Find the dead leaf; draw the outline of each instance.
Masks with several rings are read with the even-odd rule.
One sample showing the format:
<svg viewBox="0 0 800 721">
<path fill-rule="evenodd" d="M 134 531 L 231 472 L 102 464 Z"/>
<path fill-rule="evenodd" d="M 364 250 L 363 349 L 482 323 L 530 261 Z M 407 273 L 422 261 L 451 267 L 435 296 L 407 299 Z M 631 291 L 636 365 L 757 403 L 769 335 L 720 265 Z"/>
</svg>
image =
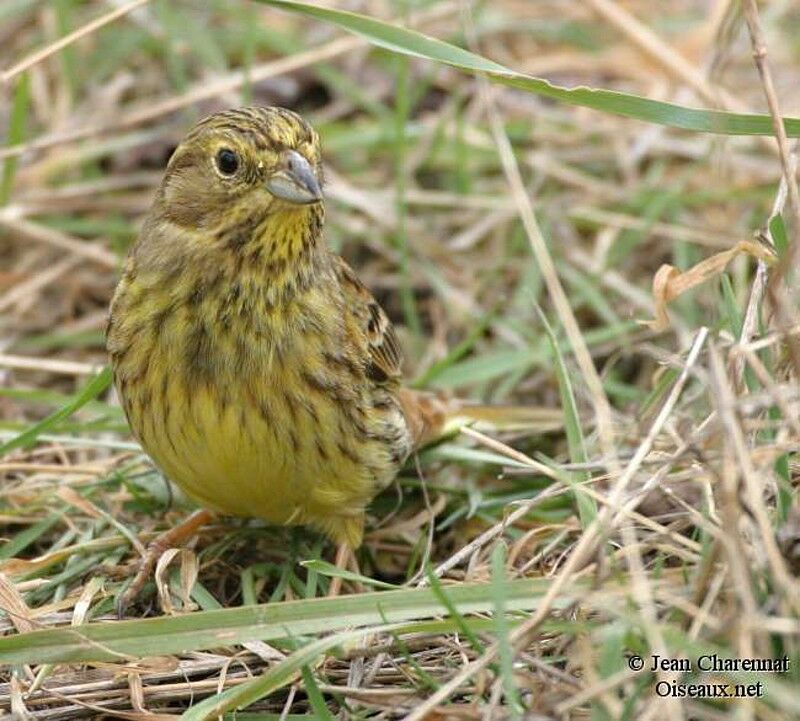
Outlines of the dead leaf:
<svg viewBox="0 0 800 721">
<path fill-rule="evenodd" d="M 92 602 L 96 594 L 103 591 L 105 579 L 101 576 L 93 576 L 84 587 L 78 599 L 75 604 L 71 625 L 76 626 L 80 625 L 84 623 Z"/>
<path fill-rule="evenodd" d="M 105 517 L 103 512 L 99 509 L 93 503 L 82 496 L 72 488 L 68 486 L 60 486 L 56 494 L 63 500 L 78 510 L 91 517 L 97 519 Z"/>
<path fill-rule="evenodd" d="M 15 586 L 4 574 L 0 573 L 0 609 L 6 612 L 13 625 L 19 633 L 23 633 L 37 629 L 37 625 L 33 622 L 31 609 L 27 605 Z"/>
<path fill-rule="evenodd" d="M 172 594 L 169 584 L 169 565 L 175 557 L 180 556 L 180 587 L 176 592 L 182 603 L 182 612 L 188 612 L 196 609 L 196 605 L 191 599 L 191 591 L 197 579 L 199 566 L 196 555 L 190 549 L 176 548 L 169 548 L 161 556 L 156 564 L 155 581 L 162 609 L 166 615 L 174 615 L 180 612 L 173 603 Z"/>
<path fill-rule="evenodd" d="M 739 241 L 733 248 L 732 248 L 705 259 L 683 273 L 672 265 L 663 264 L 656 273 L 653 280 L 653 295 L 656 309 L 654 320 L 642 322 L 655 331 L 665 331 L 670 324 L 667 312 L 667 304 L 689 290 L 722 273 L 726 266 L 738 255 L 746 254 L 770 264 L 774 263 L 776 259 L 774 252 L 767 246 L 756 241 Z"/>
</svg>

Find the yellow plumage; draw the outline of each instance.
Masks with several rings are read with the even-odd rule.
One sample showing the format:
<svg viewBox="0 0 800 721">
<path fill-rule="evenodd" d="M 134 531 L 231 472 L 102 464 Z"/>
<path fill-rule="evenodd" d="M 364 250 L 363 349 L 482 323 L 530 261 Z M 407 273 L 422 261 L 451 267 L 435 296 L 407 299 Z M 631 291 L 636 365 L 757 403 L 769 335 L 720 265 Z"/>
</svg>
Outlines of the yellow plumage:
<svg viewBox="0 0 800 721">
<path fill-rule="evenodd" d="M 175 152 L 112 303 L 107 339 L 118 390 L 134 433 L 164 473 L 198 503 L 227 514 L 260 517 L 277 524 L 309 524 L 354 547 L 360 543 L 365 505 L 393 478 L 412 448 L 412 439 L 399 397 L 399 353 L 389 321 L 343 260 L 329 251 L 321 237 L 323 206 L 313 186 L 321 174 L 317 134 L 298 116 L 285 110 L 253 108 L 217 114 L 198 125 Z M 229 176 L 220 170 L 226 152 L 236 155 L 236 170 Z"/>
<path fill-rule="evenodd" d="M 130 255 L 112 303 L 107 338 L 117 388 L 133 432 L 162 471 L 202 506 L 231 515 L 260 517 L 277 524 L 309 524 L 339 543 L 355 547 L 361 542 L 366 504 L 393 479 L 413 448 L 434 439 L 453 420 L 473 419 L 545 427 L 554 421 L 532 413 L 450 403 L 401 387 L 399 350 L 394 331 L 383 311 L 344 261 L 328 249 L 323 240 L 322 172 L 318 136 L 298 115 L 280 108 L 247 108 L 214 114 L 197 125 L 174 152 L 139 238 Z M 132 588 L 142 581 L 156 556 L 150 552 Z"/>
</svg>

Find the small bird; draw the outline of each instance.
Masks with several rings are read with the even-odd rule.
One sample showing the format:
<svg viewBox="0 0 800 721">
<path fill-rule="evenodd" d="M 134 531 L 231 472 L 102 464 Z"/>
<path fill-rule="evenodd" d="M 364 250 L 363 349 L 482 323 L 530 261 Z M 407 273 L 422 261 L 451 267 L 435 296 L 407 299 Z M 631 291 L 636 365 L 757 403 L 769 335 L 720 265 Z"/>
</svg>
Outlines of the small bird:
<svg viewBox="0 0 800 721">
<path fill-rule="evenodd" d="M 159 469 L 203 508 L 229 515 L 263 518 L 274 524 L 312 526 L 343 547 L 358 548 L 362 539 L 366 507 L 373 497 L 392 482 L 412 450 L 434 438 L 454 414 L 465 408 L 401 386 L 401 354 L 396 334 L 386 314 L 345 261 L 327 247 L 323 239 L 323 175 L 318 134 L 297 113 L 279 107 L 251 107 L 218 112 L 198 123 L 174 151 L 139 237 L 128 258 L 111 306 L 106 338 L 116 387 L 132 430 Z M 210 518 L 205 510 L 179 530 L 172 530 L 141 567 L 135 583 L 145 580 L 159 551 Z"/>
</svg>

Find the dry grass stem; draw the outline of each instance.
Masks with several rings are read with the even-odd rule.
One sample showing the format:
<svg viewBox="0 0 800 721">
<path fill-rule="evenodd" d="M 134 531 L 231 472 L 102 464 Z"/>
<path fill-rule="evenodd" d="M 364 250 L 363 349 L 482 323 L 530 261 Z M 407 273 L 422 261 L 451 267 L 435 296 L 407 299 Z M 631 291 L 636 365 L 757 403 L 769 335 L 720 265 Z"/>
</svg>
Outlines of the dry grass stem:
<svg viewBox="0 0 800 721">
<path fill-rule="evenodd" d="M 800 8 L 795 3 L 719 2 L 436 0 L 423 6 L 343 0 L 315 3 L 309 16 L 256 0 L 180 4 L 142 0 L 0 2 L 0 580 L 0 718 L 29 721 L 212 719 L 258 721 L 335 718 L 364 720 L 605 718 L 800 721 L 800 323 L 795 286 L 800 258 L 797 123 Z M 221 516 L 161 549 L 122 625 L 114 608 L 160 533 L 181 527 L 198 507 L 162 477 L 133 437 L 115 392 L 105 386 L 107 304 L 177 142 L 198 119 L 226 106 L 281 105 L 302 113 L 322 137 L 327 242 L 351 264 L 396 328 L 406 382 L 439 398 L 502 407 L 508 423 L 474 422 L 423 448 L 368 508 L 362 546 L 354 552 L 337 549 L 316 532 Z M 424 57 L 450 50 L 417 37 L 407 56 L 393 51 L 409 41 L 407 27 L 553 84 L 534 93 Z M 787 672 L 698 671 L 703 654 L 788 661 Z M 745 685 L 762 682 L 761 694 L 722 700 L 674 695 L 692 684 Z M 333 9 L 364 15 L 355 33 L 318 17 Z M 720 134 L 680 128 L 698 119 Z M 211 325 L 219 344 L 231 330 Z M 387 32 L 379 48 L 367 36 Z"/>
</svg>

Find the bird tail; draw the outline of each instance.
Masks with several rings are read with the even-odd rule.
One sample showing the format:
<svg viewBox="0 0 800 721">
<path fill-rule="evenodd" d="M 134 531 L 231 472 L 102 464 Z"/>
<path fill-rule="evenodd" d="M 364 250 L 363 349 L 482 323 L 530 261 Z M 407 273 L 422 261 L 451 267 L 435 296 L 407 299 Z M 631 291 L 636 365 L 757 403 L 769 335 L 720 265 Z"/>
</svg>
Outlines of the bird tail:
<svg viewBox="0 0 800 721">
<path fill-rule="evenodd" d="M 415 448 L 419 448 L 457 431 L 462 427 L 468 425 L 495 431 L 521 431 L 541 433 L 557 430 L 563 427 L 563 415 L 560 409 L 532 406 L 474 404 L 457 399 L 450 399 L 431 393 L 402 388 L 399 399 L 411 433 Z"/>
</svg>

